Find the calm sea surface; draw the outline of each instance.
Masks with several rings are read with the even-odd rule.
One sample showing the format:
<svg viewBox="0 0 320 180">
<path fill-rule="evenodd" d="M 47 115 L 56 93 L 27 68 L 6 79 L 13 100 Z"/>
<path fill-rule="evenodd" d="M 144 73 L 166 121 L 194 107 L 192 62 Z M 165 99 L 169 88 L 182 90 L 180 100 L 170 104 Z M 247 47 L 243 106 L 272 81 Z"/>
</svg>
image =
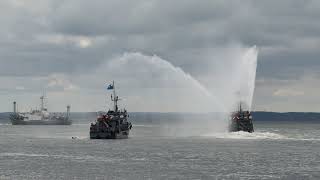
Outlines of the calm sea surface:
<svg viewBox="0 0 320 180">
<path fill-rule="evenodd" d="M 134 126 L 129 139 L 121 140 L 89 140 L 88 133 L 90 120 L 84 120 L 69 126 L 14 126 L 7 124 L 0 125 L 0 179 L 277 179 L 320 179 L 320 122 L 255 122 L 256 133 L 239 133 L 209 132 L 201 134 L 193 133 L 187 134 L 190 129 L 190 124 L 186 130 L 183 123 L 172 127 L 168 120 L 160 123 L 160 121 L 133 122 Z"/>
</svg>

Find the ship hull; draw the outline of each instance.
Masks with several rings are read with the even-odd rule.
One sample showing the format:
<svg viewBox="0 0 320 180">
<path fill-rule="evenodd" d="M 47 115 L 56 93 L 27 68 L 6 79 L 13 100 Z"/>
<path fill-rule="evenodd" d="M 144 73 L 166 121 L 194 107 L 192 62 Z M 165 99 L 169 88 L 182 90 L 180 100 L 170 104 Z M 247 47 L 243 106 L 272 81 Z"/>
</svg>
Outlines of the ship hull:
<svg viewBox="0 0 320 180">
<path fill-rule="evenodd" d="M 11 113 L 10 118 L 12 125 L 71 125 L 72 123 L 72 121 L 68 119 L 64 118 L 55 119 L 39 120 L 25 120 L 25 118 L 16 114 L 12 114 Z"/>
<path fill-rule="evenodd" d="M 73 124 L 70 122 L 66 122 L 54 121 L 50 121 L 34 120 L 29 120 L 27 121 L 11 121 L 12 123 L 12 125 L 69 125 Z"/>
<path fill-rule="evenodd" d="M 230 125 L 229 128 L 229 132 L 235 132 L 242 131 L 251 133 L 254 132 L 253 123 L 250 121 L 236 121 L 238 122 L 233 121 Z"/>
<path fill-rule="evenodd" d="M 121 131 L 120 133 L 104 132 L 90 132 L 90 139 L 127 139 L 129 135 L 129 131 Z"/>
</svg>

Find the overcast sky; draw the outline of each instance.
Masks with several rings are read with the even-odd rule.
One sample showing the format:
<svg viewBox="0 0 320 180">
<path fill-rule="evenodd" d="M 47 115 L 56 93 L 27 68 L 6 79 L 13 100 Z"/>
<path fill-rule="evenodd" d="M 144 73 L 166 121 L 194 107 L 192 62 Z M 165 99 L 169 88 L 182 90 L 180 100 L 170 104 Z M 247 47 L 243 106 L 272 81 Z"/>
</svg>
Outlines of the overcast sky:
<svg viewBox="0 0 320 180">
<path fill-rule="evenodd" d="M 320 1 L 314 0 L 270 0 L 266 1 L 182 0 L 171 1 L 167 0 L 45 0 L 1 0 L 0 5 L 0 111 L 12 111 L 12 101 L 17 100 L 21 110 L 39 104 L 39 97 L 45 88 L 48 99 L 48 106 L 53 111 L 63 111 L 68 103 L 74 111 L 97 111 L 107 106 L 109 93 L 105 88 L 105 84 L 113 80 L 117 80 L 120 94 L 129 111 L 188 111 L 192 109 L 208 110 L 220 102 L 215 97 L 215 91 L 209 90 L 211 94 L 209 99 L 205 91 L 215 86 L 215 82 L 208 82 L 218 69 L 213 67 L 223 67 L 226 59 L 237 56 L 244 50 L 256 45 L 259 50 L 256 83 L 253 104 L 253 110 L 282 111 L 320 111 L 320 86 L 319 82 L 320 72 Z"/>
</svg>

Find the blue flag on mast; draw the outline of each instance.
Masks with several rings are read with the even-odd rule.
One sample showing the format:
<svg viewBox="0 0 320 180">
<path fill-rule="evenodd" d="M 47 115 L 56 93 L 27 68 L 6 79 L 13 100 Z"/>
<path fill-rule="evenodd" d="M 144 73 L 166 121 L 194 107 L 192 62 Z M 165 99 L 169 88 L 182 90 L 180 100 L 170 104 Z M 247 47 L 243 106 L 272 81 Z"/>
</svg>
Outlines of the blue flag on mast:
<svg viewBox="0 0 320 180">
<path fill-rule="evenodd" d="M 111 84 L 109 84 L 107 88 L 107 90 L 111 90 L 114 89 L 113 85 Z"/>
</svg>

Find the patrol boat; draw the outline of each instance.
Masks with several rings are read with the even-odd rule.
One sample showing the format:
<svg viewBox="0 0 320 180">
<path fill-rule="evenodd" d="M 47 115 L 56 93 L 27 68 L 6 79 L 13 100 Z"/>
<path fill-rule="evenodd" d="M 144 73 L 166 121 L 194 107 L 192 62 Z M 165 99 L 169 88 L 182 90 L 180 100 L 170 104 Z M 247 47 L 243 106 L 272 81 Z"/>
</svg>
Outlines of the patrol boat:
<svg viewBox="0 0 320 180">
<path fill-rule="evenodd" d="M 40 109 L 38 110 L 32 110 L 29 112 L 18 112 L 17 109 L 17 103 L 13 101 L 13 112 L 14 113 L 10 114 L 10 118 L 12 125 L 71 125 L 72 123 L 71 119 L 70 118 L 70 107 L 68 104 L 66 114 L 62 113 L 49 113 L 47 108 L 44 105 L 44 99 L 45 99 L 44 95 L 40 97 L 41 102 Z"/>
<path fill-rule="evenodd" d="M 114 109 L 107 112 L 99 112 L 97 118 L 97 120 L 93 123 L 91 123 L 90 130 L 90 139 L 123 139 L 128 138 L 129 134 L 130 129 L 131 130 L 132 126 L 131 122 L 129 122 L 127 118 L 129 117 L 128 113 L 127 113 L 126 109 L 120 110 L 119 111 L 117 102 L 120 100 L 119 98 L 116 94 L 114 82 L 112 84 L 108 86 L 108 90 L 113 90 L 113 95 L 111 95 L 111 101 L 113 101 L 114 105 L 113 104 Z"/>
<path fill-rule="evenodd" d="M 253 123 L 252 124 L 253 119 L 251 114 L 252 113 L 248 111 L 244 111 L 242 108 L 242 104 L 240 103 L 238 111 L 232 113 L 231 117 L 231 121 L 229 125 L 229 132 L 233 132 L 242 131 L 251 133 L 254 132 Z"/>
</svg>

